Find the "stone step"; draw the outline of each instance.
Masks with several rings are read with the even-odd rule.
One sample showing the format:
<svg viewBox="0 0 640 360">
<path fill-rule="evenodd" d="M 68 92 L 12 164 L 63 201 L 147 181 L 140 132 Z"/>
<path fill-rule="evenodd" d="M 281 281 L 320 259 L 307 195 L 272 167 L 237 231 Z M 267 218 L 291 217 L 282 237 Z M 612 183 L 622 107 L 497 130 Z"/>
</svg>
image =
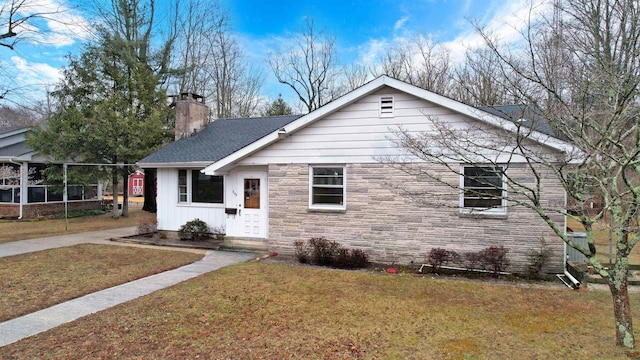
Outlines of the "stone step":
<svg viewBox="0 0 640 360">
<path fill-rule="evenodd" d="M 268 251 L 268 243 L 266 239 L 255 238 L 243 237 L 230 237 L 228 236 L 224 238 L 224 242 L 222 245 L 223 248 L 234 249 L 242 249 L 258 251 Z"/>
</svg>

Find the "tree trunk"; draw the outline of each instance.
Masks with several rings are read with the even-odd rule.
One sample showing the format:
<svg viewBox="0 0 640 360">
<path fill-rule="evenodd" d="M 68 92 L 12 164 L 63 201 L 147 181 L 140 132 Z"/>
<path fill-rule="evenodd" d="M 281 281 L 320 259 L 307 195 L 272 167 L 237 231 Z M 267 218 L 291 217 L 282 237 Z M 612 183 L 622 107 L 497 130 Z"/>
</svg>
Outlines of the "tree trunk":
<svg viewBox="0 0 640 360">
<path fill-rule="evenodd" d="M 128 194 L 129 190 L 128 177 L 129 172 L 128 170 L 128 166 L 125 166 L 123 170 L 122 177 L 123 175 L 123 195 L 122 216 L 124 217 L 128 217 Z"/>
<path fill-rule="evenodd" d="M 156 187 L 157 169 L 145 169 L 144 171 L 145 175 L 144 180 L 144 201 L 143 205 L 142 210 L 152 213 L 157 213 L 156 192 Z"/>
<path fill-rule="evenodd" d="M 616 263 L 609 276 L 608 281 L 613 301 L 616 336 L 616 345 L 628 348 L 633 349 L 635 345 L 635 340 L 633 330 L 632 315 L 628 290 L 628 265 L 623 260 L 621 265 L 620 261 Z"/>
<path fill-rule="evenodd" d="M 113 169 L 112 170 L 112 196 L 113 200 L 112 207 L 112 217 L 113 219 L 117 219 L 119 218 L 118 207 L 118 194 L 117 190 L 118 184 L 118 174 L 115 168 Z"/>
</svg>

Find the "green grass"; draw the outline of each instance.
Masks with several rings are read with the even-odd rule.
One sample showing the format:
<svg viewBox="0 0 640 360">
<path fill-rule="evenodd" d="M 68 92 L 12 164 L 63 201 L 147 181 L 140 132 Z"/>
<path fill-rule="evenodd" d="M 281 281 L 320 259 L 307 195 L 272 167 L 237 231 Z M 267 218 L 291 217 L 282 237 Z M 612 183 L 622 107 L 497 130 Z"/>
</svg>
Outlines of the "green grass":
<svg viewBox="0 0 640 360">
<path fill-rule="evenodd" d="M 7 257 L 0 258 L 0 322 L 97 291 L 184 265 L 202 259 L 202 254 L 121 246 L 86 244 Z"/>
<path fill-rule="evenodd" d="M 597 359 L 627 359 L 625 352 L 615 347 L 610 295 L 606 292 L 577 292 L 562 288 L 532 288 L 471 281 L 443 280 L 407 275 L 403 276 L 366 272 L 354 272 L 258 263 L 247 263 L 225 268 L 62 326 L 2 348 L 6 358 L 54 358 L 75 359 L 88 358 L 153 359 L 175 358 L 256 359 Z M 640 308 L 640 297 L 634 293 L 631 298 L 633 310 Z"/>
</svg>

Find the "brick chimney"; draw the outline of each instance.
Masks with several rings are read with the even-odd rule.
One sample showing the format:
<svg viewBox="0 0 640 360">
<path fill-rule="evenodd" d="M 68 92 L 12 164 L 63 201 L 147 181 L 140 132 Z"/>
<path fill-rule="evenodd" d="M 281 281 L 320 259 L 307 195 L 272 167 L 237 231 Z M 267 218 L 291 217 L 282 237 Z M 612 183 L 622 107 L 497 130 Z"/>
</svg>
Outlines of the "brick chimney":
<svg viewBox="0 0 640 360">
<path fill-rule="evenodd" d="M 204 97 L 191 93 L 182 93 L 178 96 L 174 96 L 173 104 L 175 107 L 175 139 L 176 141 L 183 138 L 188 137 L 196 133 L 202 129 L 208 124 L 209 110 L 205 104 Z"/>
</svg>

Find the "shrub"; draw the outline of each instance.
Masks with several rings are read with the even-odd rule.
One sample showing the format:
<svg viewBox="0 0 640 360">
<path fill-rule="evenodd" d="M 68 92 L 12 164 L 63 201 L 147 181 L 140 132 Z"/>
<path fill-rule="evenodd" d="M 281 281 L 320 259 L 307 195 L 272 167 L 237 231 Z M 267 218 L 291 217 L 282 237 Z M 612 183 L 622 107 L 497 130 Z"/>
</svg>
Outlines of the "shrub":
<svg viewBox="0 0 640 360">
<path fill-rule="evenodd" d="M 528 268 L 527 266 L 528 275 L 534 278 L 542 278 L 543 270 L 546 266 L 551 256 L 551 252 L 546 245 L 544 239 L 541 239 L 541 245 L 539 250 L 535 249 L 530 251 L 526 254 L 528 262 Z"/>
<path fill-rule="evenodd" d="M 348 269 L 362 268 L 369 265 L 368 257 L 361 249 L 348 249 L 344 248 L 338 243 L 334 241 L 330 241 L 323 237 L 312 238 L 305 242 L 300 240 L 294 242 L 295 255 L 300 263 L 308 263 L 321 266 L 331 266 L 339 268 Z"/>
<path fill-rule="evenodd" d="M 470 252 L 465 254 L 466 266 L 467 270 L 474 270 L 479 268 L 479 265 L 481 261 L 479 252 Z"/>
<path fill-rule="evenodd" d="M 505 271 L 508 266 L 509 266 L 510 262 L 507 257 L 509 250 L 501 246 L 491 246 L 482 250 L 478 254 L 481 264 L 484 270 L 490 271 L 495 277 L 499 276 L 501 272 Z"/>
<path fill-rule="evenodd" d="M 323 237 L 319 237 L 315 238 L 312 238 L 308 241 L 311 248 L 311 259 L 314 264 L 322 266 L 332 266 L 335 258 L 340 247 L 338 243 L 334 241 L 330 241 Z"/>
<path fill-rule="evenodd" d="M 210 229 L 208 225 L 203 221 L 197 218 L 196 219 L 189 221 L 180 227 L 178 231 L 178 235 L 181 240 L 188 240 L 199 241 L 207 239 L 210 237 Z"/>
<path fill-rule="evenodd" d="M 439 272 L 442 266 L 447 264 L 450 262 L 457 262 L 460 257 L 458 253 L 454 251 L 440 248 L 432 248 L 428 255 L 428 262 L 432 268 L 432 272 L 436 273 Z"/>
<path fill-rule="evenodd" d="M 298 261 L 303 264 L 308 263 L 310 262 L 309 249 L 309 247 L 306 242 L 305 242 L 301 240 L 296 240 L 295 242 L 294 240 L 295 255 Z"/>
<path fill-rule="evenodd" d="M 337 252 L 336 257 L 334 261 L 334 266 L 338 268 L 347 269 L 354 269 L 367 267 L 369 263 L 366 253 L 360 249 L 349 249 L 341 247 Z"/>
</svg>

